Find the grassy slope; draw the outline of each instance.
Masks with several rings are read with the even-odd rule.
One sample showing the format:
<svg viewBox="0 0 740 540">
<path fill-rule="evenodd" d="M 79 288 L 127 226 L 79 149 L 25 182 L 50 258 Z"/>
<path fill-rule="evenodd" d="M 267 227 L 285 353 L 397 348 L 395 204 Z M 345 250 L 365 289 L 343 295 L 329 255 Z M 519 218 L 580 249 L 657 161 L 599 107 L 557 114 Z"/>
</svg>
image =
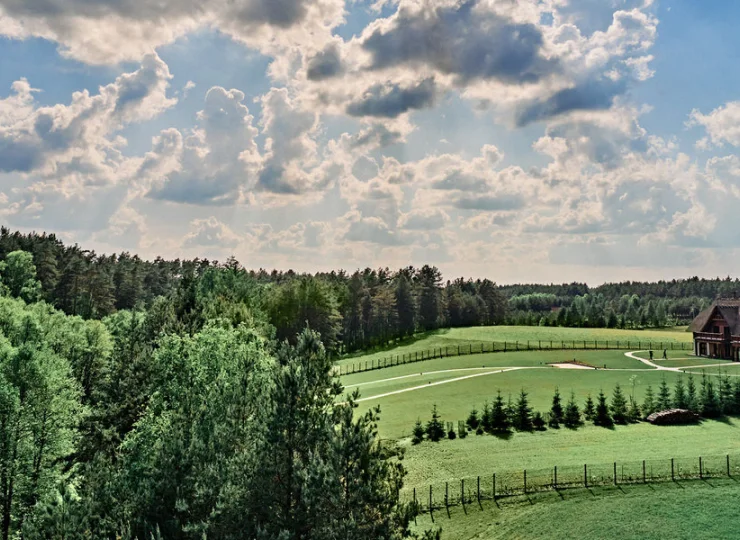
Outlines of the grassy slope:
<svg viewBox="0 0 740 540">
<path fill-rule="evenodd" d="M 495 326 L 493 327 L 479 327 L 444 329 L 429 333 L 401 346 L 369 354 L 360 354 L 342 359 L 337 363 L 343 365 L 347 363 L 383 358 L 393 355 L 400 355 L 442 347 L 455 347 L 464 345 L 506 341 L 522 343 L 540 341 L 595 341 L 618 341 L 690 342 L 693 336 L 683 329 L 645 330 L 588 329 L 549 327 L 527 327 Z"/>
<path fill-rule="evenodd" d="M 641 402 L 648 383 L 657 388 L 664 376 L 671 387 L 678 375 L 674 373 L 640 369 L 633 371 L 572 370 L 552 368 L 544 368 L 492 374 L 408 392 L 365 401 L 360 404 L 360 411 L 375 405 L 380 405 L 382 411 L 379 432 L 382 438 L 400 438 L 409 435 L 417 417 L 426 421 L 434 404 L 438 404 L 438 409 L 444 420 L 453 422 L 466 419 L 471 409 L 476 408 L 480 410 L 486 401 L 491 401 L 499 389 L 507 399 L 510 393 L 514 398 L 523 388 L 529 393 L 531 405 L 537 410 L 544 411 L 549 410 L 554 389 L 557 385 L 566 399 L 573 390 L 580 405 L 589 393 L 595 397 L 602 388 L 608 396 L 618 382 L 626 392 L 631 392 L 631 377 L 636 376 L 635 397 Z M 420 377 L 359 388 L 363 395 L 369 397 L 404 387 L 419 386 L 434 380 Z M 384 378 L 387 370 L 373 372 Z M 451 374 L 456 377 L 461 374 Z"/>
<path fill-rule="evenodd" d="M 736 538 L 740 527 L 740 514 L 736 510 L 740 486 L 735 480 L 697 481 L 616 488 L 564 491 L 560 495 L 553 493 L 543 494 L 502 504 L 498 507 L 491 502 L 484 502 L 481 506 L 468 504 L 467 513 L 460 508 L 451 509 L 449 519 L 444 511 L 435 513 L 435 524 L 427 515 L 418 517 L 418 530 L 441 526 L 443 540 L 546 539 L 577 538 L 599 539 L 618 538 L 622 540 L 641 539 L 701 539 Z"/>
<path fill-rule="evenodd" d="M 594 464 L 617 462 L 637 462 L 644 459 L 669 462 L 670 458 L 694 458 L 698 456 L 719 456 L 740 453 L 740 420 L 732 419 L 725 421 L 707 421 L 695 426 L 655 426 L 644 423 L 618 427 L 612 430 L 591 426 L 587 426 L 575 431 L 564 429 L 533 433 L 514 433 L 508 441 L 486 435 L 480 436 L 470 435 L 464 439 L 434 443 L 426 442 L 412 447 L 405 441 L 407 449 L 403 464 L 409 473 L 404 482 L 407 490 L 450 481 L 455 483 L 461 478 L 471 478 L 479 475 L 486 477 L 494 472 L 548 469 L 556 465 L 560 468 L 581 466 L 585 463 Z"/>
</svg>

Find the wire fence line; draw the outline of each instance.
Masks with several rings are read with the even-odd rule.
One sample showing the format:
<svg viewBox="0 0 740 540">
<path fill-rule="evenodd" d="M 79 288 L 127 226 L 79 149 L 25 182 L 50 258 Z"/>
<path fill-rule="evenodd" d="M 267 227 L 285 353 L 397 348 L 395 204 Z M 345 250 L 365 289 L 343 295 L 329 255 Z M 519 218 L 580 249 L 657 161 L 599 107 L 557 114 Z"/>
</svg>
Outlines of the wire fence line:
<svg viewBox="0 0 740 540">
<path fill-rule="evenodd" d="M 536 469 L 494 473 L 485 476 L 467 477 L 451 482 L 442 482 L 422 487 L 407 488 L 401 495 L 402 501 L 415 504 L 417 514 L 428 513 L 452 507 L 548 491 L 555 491 L 578 488 L 671 482 L 682 480 L 740 477 L 740 455 L 727 454 L 689 458 L 676 458 L 629 461 Z"/>
<path fill-rule="evenodd" d="M 561 340 L 557 341 L 549 340 L 531 340 L 524 342 L 483 342 L 476 344 L 471 344 L 441 347 L 397 355 L 392 355 L 382 358 L 354 362 L 338 366 L 339 375 L 347 375 L 388 368 L 406 364 L 442 358 L 497 353 L 533 351 L 592 350 L 669 350 L 694 351 L 694 344 L 690 342 L 668 342 L 634 341 Z"/>
</svg>

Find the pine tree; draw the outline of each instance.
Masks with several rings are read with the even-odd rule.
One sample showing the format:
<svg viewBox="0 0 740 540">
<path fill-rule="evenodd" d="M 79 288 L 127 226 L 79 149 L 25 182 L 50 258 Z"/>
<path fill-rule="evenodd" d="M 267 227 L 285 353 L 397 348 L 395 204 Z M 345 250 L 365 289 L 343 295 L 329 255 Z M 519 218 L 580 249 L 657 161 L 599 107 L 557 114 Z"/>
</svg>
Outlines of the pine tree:
<svg viewBox="0 0 740 540">
<path fill-rule="evenodd" d="M 401 273 L 397 279 L 395 294 L 398 326 L 398 330 L 401 336 L 409 336 L 413 334 L 416 328 L 417 312 L 411 285 L 406 275 Z"/>
<path fill-rule="evenodd" d="M 557 429 L 564 420 L 564 413 L 558 388 L 556 386 L 555 392 L 553 396 L 551 410 L 550 409 L 549 426 L 553 428 Z"/>
<path fill-rule="evenodd" d="M 627 402 L 619 384 L 617 382 L 612 396 L 611 411 L 614 422 L 618 424 L 626 424 L 628 421 L 628 411 Z"/>
<path fill-rule="evenodd" d="M 491 431 L 497 433 L 504 433 L 510 431 L 510 426 L 509 417 L 505 408 L 504 402 L 500 391 L 499 391 L 495 400 L 494 401 L 491 413 Z"/>
<path fill-rule="evenodd" d="M 720 409 L 722 414 L 734 414 L 735 411 L 734 406 L 734 396 L 733 387 L 729 375 L 725 372 L 719 376 L 719 397 Z"/>
<path fill-rule="evenodd" d="M 515 416 L 514 427 L 519 431 L 532 431 L 533 427 L 532 420 L 532 411 L 529 405 L 527 394 L 523 389 L 521 391 L 515 407 Z"/>
<path fill-rule="evenodd" d="M 740 413 L 740 378 L 737 378 L 735 382 L 734 389 L 734 406 L 735 414 Z"/>
<path fill-rule="evenodd" d="M 487 401 L 484 405 L 480 423 L 479 427 L 486 433 L 490 433 L 494 430 L 493 425 L 493 419 L 491 406 L 490 406 Z"/>
<path fill-rule="evenodd" d="M 687 409 L 693 412 L 699 412 L 700 408 L 699 400 L 697 395 L 697 391 L 693 375 L 689 373 L 687 384 L 686 401 Z"/>
<path fill-rule="evenodd" d="M 584 418 L 588 421 L 593 421 L 596 415 L 595 406 L 592 398 L 590 394 L 587 397 L 586 402 L 584 408 Z"/>
<path fill-rule="evenodd" d="M 715 418 L 721 416 L 722 412 L 720 408 L 719 400 L 712 381 L 705 374 L 702 380 L 702 384 L 700 397 L 701 403 L 701 415 L 707 418 Z"/>
<path fill-rule="evenodd" d="M 688 403 L 685 386 L 683 379 L 683 376 L 679 376 L 676 382 L 674 390 L 673 405 L 677 408 L 682 409 L 686 409 Z"/>
<path fill-rule="evenodd" d="M 538 411 L 533 414 L 532 420 L 532 425 L 536 431 L 542 431 L 546 430 L 546 423 L 541 413 Z"/>
<path fill-rule="evenodd" d="M 470 413 L 466 421 L 466 424 L 471 431 L 475 431 L 480 423 L 480 420 L 477 409 L 473 409 Z"/>
<path fill-rule="evenodd" d="M 642 414 L 644 418 L 645 418 L 656 412 L 656 406 L 654 394 L 651 384 L 646 388 L 645 396 L 642 408 Z"/>
<path fill-rule="evenodd" d="M 666 381 L 665 376 L 661 382 L 659 389 L 656 406 L 658 411 L 668 410 L 672 408 L 672 403 L 670 390 Z"/>
<path fill-rule="evenodd" d="M 565 409 L 564 422 L 565 426 L 571 429 L 577 428 L 581 423 L 581 418 L 579 409 L 576 403 L 575 396 L 574 392 L 571 392 L 571 395 Z"/>
<path fill-rule="evenodd" d="M 413 429 L 413 434 L 412 443 L 415 445 L 420 443 L 424 440 L 425 430 L 420 419 L 417 419 Z"/>
<path fill-rule="evenodd" d="M 628 417 L 630 422 L 635 423 L 639 422 L 641 419 L 641 412 L 640 407 L 637 402 L 634 398 L 630 396 L 629 403 Z"/>
<path fill-rule="evenodd" d="M 611 427 L 613 424 L 613 420 L 609 412 L 606 397 L 602 391 L 600 391 L 598 397 L 594 419 L 593 421 L 595 425 L 605 427 Z"/>
<path fill-rule="evenodd" d="M 429 440 L 433 442 L 437 442 L 445 437 L 445 433 L 444 426 L 441 421 L 438 413 L 436 404 L 433 405 L 431 420 L 427 424 L 426 429 L 426 433 Z"/>
</svg>

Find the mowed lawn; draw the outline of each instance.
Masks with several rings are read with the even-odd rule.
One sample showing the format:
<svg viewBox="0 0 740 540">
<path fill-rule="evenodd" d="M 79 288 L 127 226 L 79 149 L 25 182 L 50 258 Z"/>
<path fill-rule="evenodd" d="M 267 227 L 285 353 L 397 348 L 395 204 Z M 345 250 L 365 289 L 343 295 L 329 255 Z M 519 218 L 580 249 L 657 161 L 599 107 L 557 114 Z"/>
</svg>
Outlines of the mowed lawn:
<svg viewBox="0 0 740 540">
<path fill-rule="evenodd" d="M 498 354 L 476 356 L 479 362 L 486 356 L 495 357 L 487 362 L 491 369 L 438 373 L 429 373 L 454 368 L 453 359 L 442 359 L 448 363 L 435 364 L 431 370 L 426 362 L 374 371 L 341 378 L 346 385 L 348 393 L 358 387 L 362 395 L 358 413 L 376 404 L 381 406 L 381 418 L 378 426 L 380 437 L 398 439 L 409 436 L 416 418 L 427 421 L 433 405 L 437 405 L 439 411 L 445 421 L 465 420 L 473 408 L 481 409 L 486 401 L 491 402 L 500 389 L 505 399 L 516 399 L 522 389 L 528 393 L 532 407 L 543 412 L 549 410 L 554 389 L 558 387 L 565 401 L 573 390 L 580 405 L 590 393 L 594 399 L 601 388 L 608 397 L 618 382 L 629 396 L 634 389 L 635 398 L 641 402 L 648 384 L 656 389 L 664 377 L 671 388 L 679 374 L 648 369 L 637 360 L 627 358 L 615 351 L 579 352 L 576 359 L 595 364 L 619 365 L 621 370 L 565 369 L 544 366 L 548 362 L 569 359 L 560 352 Z M 502 368 L 524 366 L 522 370 L 497 372 Z M 480 367 L 483 362 L 463 368 Z"/>
<path fill-rule="evenodd" d="M 428 514 L 417 517 L 417 529 L 421 531 L 435 527 L 442 527 L 442 540 L 551 539 L 578 538 L 594 540 L 618 538 L 622 540 L 679 540 L 737 538 L 740 527 L 740 515 L 737 511 L 737 500 L 740 493 L 740 483 L 730 479 L 714 479 L 705 482 L 699 481 L 565 491 L 542 494 L 496 505 L 488 501 L 463 508 L 451 508 L 449 518 L 445 511 L 436 511 L 434 523 Z"/>
<path fill-rule="evenodd" d="M 341 365 L 369 361 L 439 348 L 473 345 L 474 348 L 482 343 L 490 345 L 491 342 L 518 342 L 525 347 L 528 340 L 533 346 L 541 341 L 545 347 L 551 341 L 558 343 L 562 341 L 575 342 L 591 341 L 630 342 L 637 349 L 640 342 L 643 346 L 652 341 L 657 348 L 659 343 L 686 343 L 692 341 L 692 335 L 683 328 L 652 330 L 587 329 L 581 328 L 501 326 L 491 327 L 478 327 L 443 329 L 428 333 L 400 346 L 368 354 L 355 354 L 337 361 L 337 365 Z"/>
<path fill-rule="evenodd" d="M 704 421 L 698 425 L 680 426 L 655 426 L 646 422 L 609 429 L 588 425 L 574 431 L 563 428 L 531 433 L 513 433 L 509 439 L 503 439 L 488 435 L 469 434 L 465 439 L 446 440 L 435 443 L 425 441 L 418 445 L 411 445 L 409 439 L 401 442 L 406 451 L 403 462 L 408 474 L 404 481 L 404 491 L 408 492 L 415 487 L 425 493 L 431 483 L 437 488 L 445 482 L 458 486 L 461 478 L 471 479 L 480 476 L 487 479 L 494 473 L 512 473 L 528 469 L 531 475 L 540 470 L 571 467 L 581 468 L 585 462 L 591 465 L 618 463 L 640 465 L 642 460 L 656 461 L 655 467 L 669 468 L 670 457 L 693 463 L 699 457 L 734 455 L 732 459 L 740 459 L 740 419 L 731 418 L 723 421 Z"/>
</svg>

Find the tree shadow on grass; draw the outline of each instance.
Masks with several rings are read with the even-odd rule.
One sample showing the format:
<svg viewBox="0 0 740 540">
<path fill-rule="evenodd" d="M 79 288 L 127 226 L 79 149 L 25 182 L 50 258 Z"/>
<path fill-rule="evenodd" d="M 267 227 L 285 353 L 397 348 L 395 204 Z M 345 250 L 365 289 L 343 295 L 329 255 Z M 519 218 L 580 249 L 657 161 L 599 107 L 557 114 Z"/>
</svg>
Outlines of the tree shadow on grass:
<svg viewBox="0 0 740 540">
<path fill-rule="evenodd" d="M 450 332 L 451 328 L 444 328 L 421 333 L 399 339 L 390 343 L 356 351 L 337 357 L 336 360 L 345 360 L 390 351 L 399 347 L 412 345 L 419 341 L 432 337 L 445 335 Z"/>
<path fill-rule="evenodd" d="M 497 438 L 505 441 L 509 441 L 514 435 L 515 434 L 511 431 L 507 431 L 509 432 L 493 432 L 492 435 Z"/>
</svg>

